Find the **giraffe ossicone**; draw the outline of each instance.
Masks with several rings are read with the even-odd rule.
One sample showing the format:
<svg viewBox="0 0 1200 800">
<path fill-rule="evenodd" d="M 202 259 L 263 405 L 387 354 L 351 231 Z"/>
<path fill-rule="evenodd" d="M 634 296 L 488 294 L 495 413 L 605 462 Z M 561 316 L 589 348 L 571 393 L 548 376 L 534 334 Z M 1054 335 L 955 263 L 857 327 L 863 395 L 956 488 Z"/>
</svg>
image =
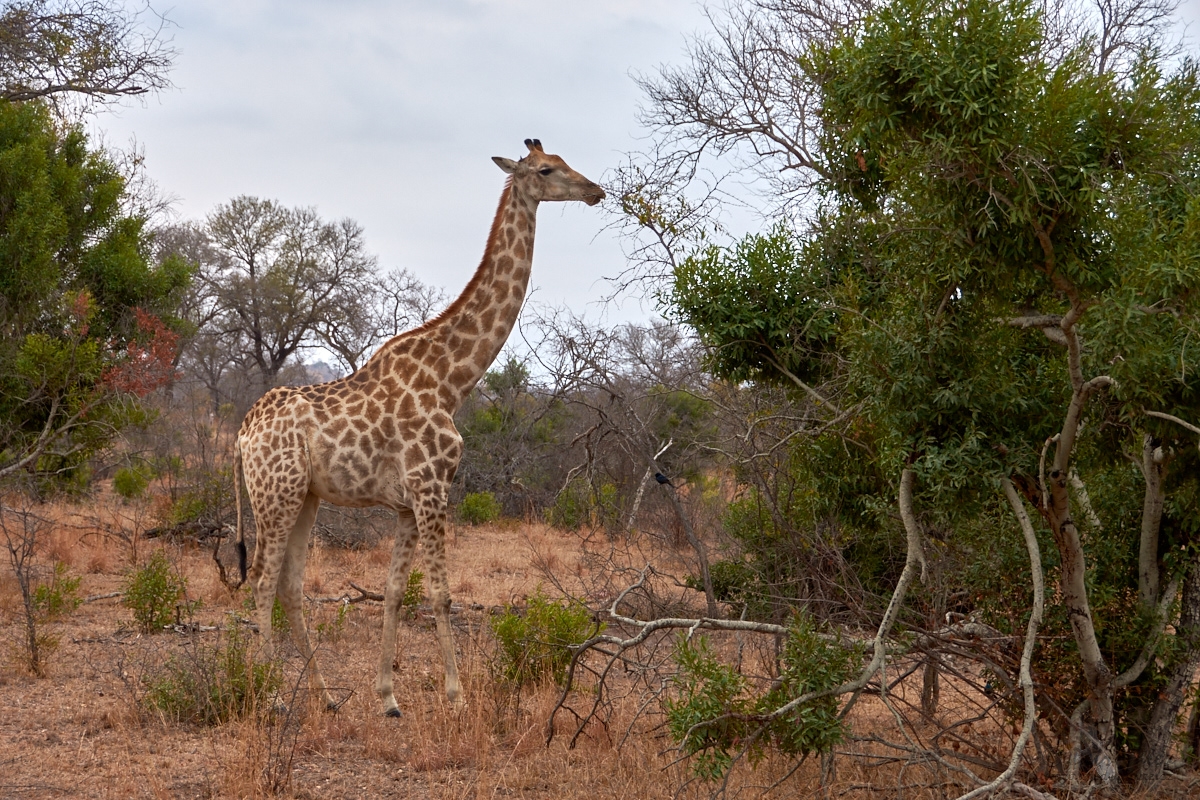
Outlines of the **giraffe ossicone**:
<svg viewBox="0 0 1200 800">
<path fill-rule="evenodd" d="M 540 140 L 527 139 L 528 154 L 518 161 L 496 156 L 493 161 L 508 174 L 481 263 L 461 295 L 436 318 L 385 343 L 363 367 L 347 377 L 318 385 L 272 388 L 250 408 L 241 425 L 235 450 L 235 484 L 243 478 L 257 525 L 257 544 L 247 575 L 240 487 L 237 492 L 238 538 L 242 578 L 251 580 L 259 628 L 269 658 L 272 651 L 271 610 L 277 596 L 286 613 L 295 643 L 306 662 L 310 685 L 330 708 L 335 707 L 313 653 L 302 611 L 302 586 L 310 533 L 320 501 L 348 507 L 386 506 L 398 513 L 397 531 L 386 584 L 381 649 L 376 687 L 387 716 L 401 715 L 394 696 L 392 668 L 399 612 L 410 566 L 419 544 L 423 554 L 445 671 L 445 689 L 452 704 L 462 703 L 452 632 L 445 548 L 448 493 L 462 454 L 462 439 L 452 422 L 455 411 L 495 359 L 516 323 L 526 293 L 532 261 L 537 206 L 545 201 L 580 201 L 593 206 L 606 196 L 602 188 L 570 168 L 559 156 L 544 153 Z"/>
</svg>

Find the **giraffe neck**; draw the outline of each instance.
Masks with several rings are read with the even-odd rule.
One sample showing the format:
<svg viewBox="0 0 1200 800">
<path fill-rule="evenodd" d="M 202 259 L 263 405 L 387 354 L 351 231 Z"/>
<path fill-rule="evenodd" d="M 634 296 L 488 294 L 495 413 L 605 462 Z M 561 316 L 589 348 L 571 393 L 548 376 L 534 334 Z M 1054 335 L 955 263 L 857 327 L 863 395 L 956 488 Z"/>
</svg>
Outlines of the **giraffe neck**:
<svg viewBox="0 0 1200 800">
<path fill-rule="evenodd" d="M 442 314 L 426 326 L 424 334 L 445 342 L 451 362 L 445 381 L 459 402 L 470 392 L 496 358 L 517 322 L 527 289 L 531 270 L 536 219 L 537 202 L 523 195 L 510 180 L 502 193 L 481 263 L 463 292 Z"/>
</svg>

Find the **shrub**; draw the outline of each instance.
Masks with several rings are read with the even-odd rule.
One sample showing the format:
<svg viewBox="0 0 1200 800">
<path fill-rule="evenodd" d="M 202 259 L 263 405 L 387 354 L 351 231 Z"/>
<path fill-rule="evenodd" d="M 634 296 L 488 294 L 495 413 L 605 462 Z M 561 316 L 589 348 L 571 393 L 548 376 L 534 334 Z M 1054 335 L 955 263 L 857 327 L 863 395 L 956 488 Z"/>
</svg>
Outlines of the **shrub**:
<svg viewBox="0 0 1200 800">
<path fill-rule="evenodd" d="M 611 530 L 620 525 L 621 515 L 619 491 L 615 484 L 605 482 L 596 489 L 581 481 L 575 481 L 557 495 L 553 503 L 546 511 L 546 520 L 552 526 L 567 530 L 576 530 L 585 524 L 602 525 Z"/>
<path fill-rule="evenodd" d="M 339 641 L 343 634 L 346 622 L 352 608 L 349 602 L 344 601 L 339 603 L 333 619 L 320 621 L 314 626 L 319 640 L 333 642 Z"/>
<path fill-rule="evenodd" d="M 143 496 L 154 474 L 148 465 L 140 464 L 118 469 L 113 478 L 112 485 L 113 489 L 118 495 L 127 500 L 139 498 Z"/>
<path fill-rule="evenodd" d="M 68 576 L 66 564 L 57 561 L 48 583 L 41 583 L 34 588 L 32 599 L 33 608 L 42 620 L 46 621 L 58 618 L 74 611 L 83 602 L 77 595 L 81 578 Z"/>
<path fill-rule="evenodd" d="M 458 515 L 461 520 L 472 525 L 476 525 L 494 521 L 501 516 L 501 507 L 494 494 L 484 491 L 465 495 L 458 508 Z"/>
<path fill-rule="evenodd" d="M 290 622 L 278 596 L 273 599 L 271 618 L 271 629 L 274 637 L 285 636 L 290 633 Z M 242 607 L 249 617 L 257 620 L 255 599 L 252 591 L 246 590 Z"/>
<path fill-rule="evenodd" d="M 177 525 L 197 521 L 216 521 L 223 518 L 226 510 L 233 504 L 234 498 L 232 491 L 233 484 L 231 467 L 225 467 L 217 469 L 198 469 L 186 475 L 187 488 L 174 497 L 168 516 L 163 522 L 168 525 Z"/>
<path fill-rule="evenodd" d="M 402 610 L 409 616 L 415 616 L 417 610 L 424 598 L 424 587 L 423 583 L 425 575 L 421 570 L 413 569 L 409 573 L 401 605 Z"/>
<path fill-rule="evenodd" d="M 146 690 L 144 701 L 150 708 L 174 720 L 213 725 L 265 714 L 274 707 L 273 699 L 281 687 L 281 672 L 276 664 L 256 662 L 248 646 L 248 637 L 233 622 L 225 634 L 224 641 L 208 646 L 196 640 L 183 654 L 172 657 L 161 671 L 144 679 Z"/>
<path fill-rule="evenodd" d="M 838 718 L 839 699 L 832 695 L 804 704 L 764 725 L 755 718 L 771 712 L 803 694 L 838 687 L 850 678 L 861 656 L 859 649 L 821 635 L 809 617 L 797 614 L 792 623 L 784 649 L 780 676 L 765 693 L 754 692 L 747 678 L 714 656 L 705 637 L 680 637 L 673 657 L 681 669 L 674 680 L 675 696 L 664 701 L 668 728 L 673 738 L 687 755 L 694 756 L 693 773 L 708 782 L 721 779 L 732 765 L 734 757 L 745 748 L 752 764 L 770 748 L 792 756 L 829 751 L 844 735 L 844 721 Z"/>
<path fill-rule="evenodd" d="M 573 654 L 571 646 L 582 642 L 604 628 L 596 626 L 587 607 L 577 600 L 562 604 L 545 597 L 540 586 L 530 598 L 524 611 L 511 606 L 502 614 L 492 620 L 491 627 L 499 647 L 497 666 L 505 679 L 519 684 L 534 683 L 551 676 L 557 683 L 563 683 Z"/>
<path fill-rule="evenodd" d="M 123 587 L 123 604 L 132 610 L 135 623 L 142 632 L 149 633 L 161 630 L 176 619 L 177 614 L 191 613 L 196 604 L 183 602 L 186 591 L 186 579 L 176 573 L 163 551 L 157 550 L 143 567 L 130 574 Z"/>
</svg>

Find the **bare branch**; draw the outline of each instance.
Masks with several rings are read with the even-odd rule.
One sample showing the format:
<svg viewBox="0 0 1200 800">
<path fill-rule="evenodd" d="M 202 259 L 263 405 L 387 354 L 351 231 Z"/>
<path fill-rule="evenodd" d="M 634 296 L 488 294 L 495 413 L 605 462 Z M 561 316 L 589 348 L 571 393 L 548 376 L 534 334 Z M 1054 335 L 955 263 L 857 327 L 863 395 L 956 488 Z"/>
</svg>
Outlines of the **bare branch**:
<svg viewBox="0 0 1200 800">
<path fill-rule="evenodd" d="M 167 75 L 176 54 L 165 32 L 170 23 L 146 6 L 136 11 L 111 0 L 22 0 L 6 3 L 0 18 L 0 98 L 11 102 L 47 98 L 63 112 L 73 104 L 81 112 L 131 97 L 159 91 L 170 86 Z"/>
</svg>

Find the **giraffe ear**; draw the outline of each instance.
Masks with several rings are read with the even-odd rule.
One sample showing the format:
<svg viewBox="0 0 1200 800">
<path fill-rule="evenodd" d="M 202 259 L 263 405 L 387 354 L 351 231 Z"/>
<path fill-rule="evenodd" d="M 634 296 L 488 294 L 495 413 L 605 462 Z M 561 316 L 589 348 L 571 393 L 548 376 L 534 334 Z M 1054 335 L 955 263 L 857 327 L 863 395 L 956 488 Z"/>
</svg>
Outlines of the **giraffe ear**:
<svg viewBox="0 0 1200 800">
<path fill-rule="evenodd" d="M 504 157 L 497 156 L 492 159 L 500 168 L 504 172 L 511 175 L 517 170 L 518 166 L 517 162 Z"/>
</svg>

